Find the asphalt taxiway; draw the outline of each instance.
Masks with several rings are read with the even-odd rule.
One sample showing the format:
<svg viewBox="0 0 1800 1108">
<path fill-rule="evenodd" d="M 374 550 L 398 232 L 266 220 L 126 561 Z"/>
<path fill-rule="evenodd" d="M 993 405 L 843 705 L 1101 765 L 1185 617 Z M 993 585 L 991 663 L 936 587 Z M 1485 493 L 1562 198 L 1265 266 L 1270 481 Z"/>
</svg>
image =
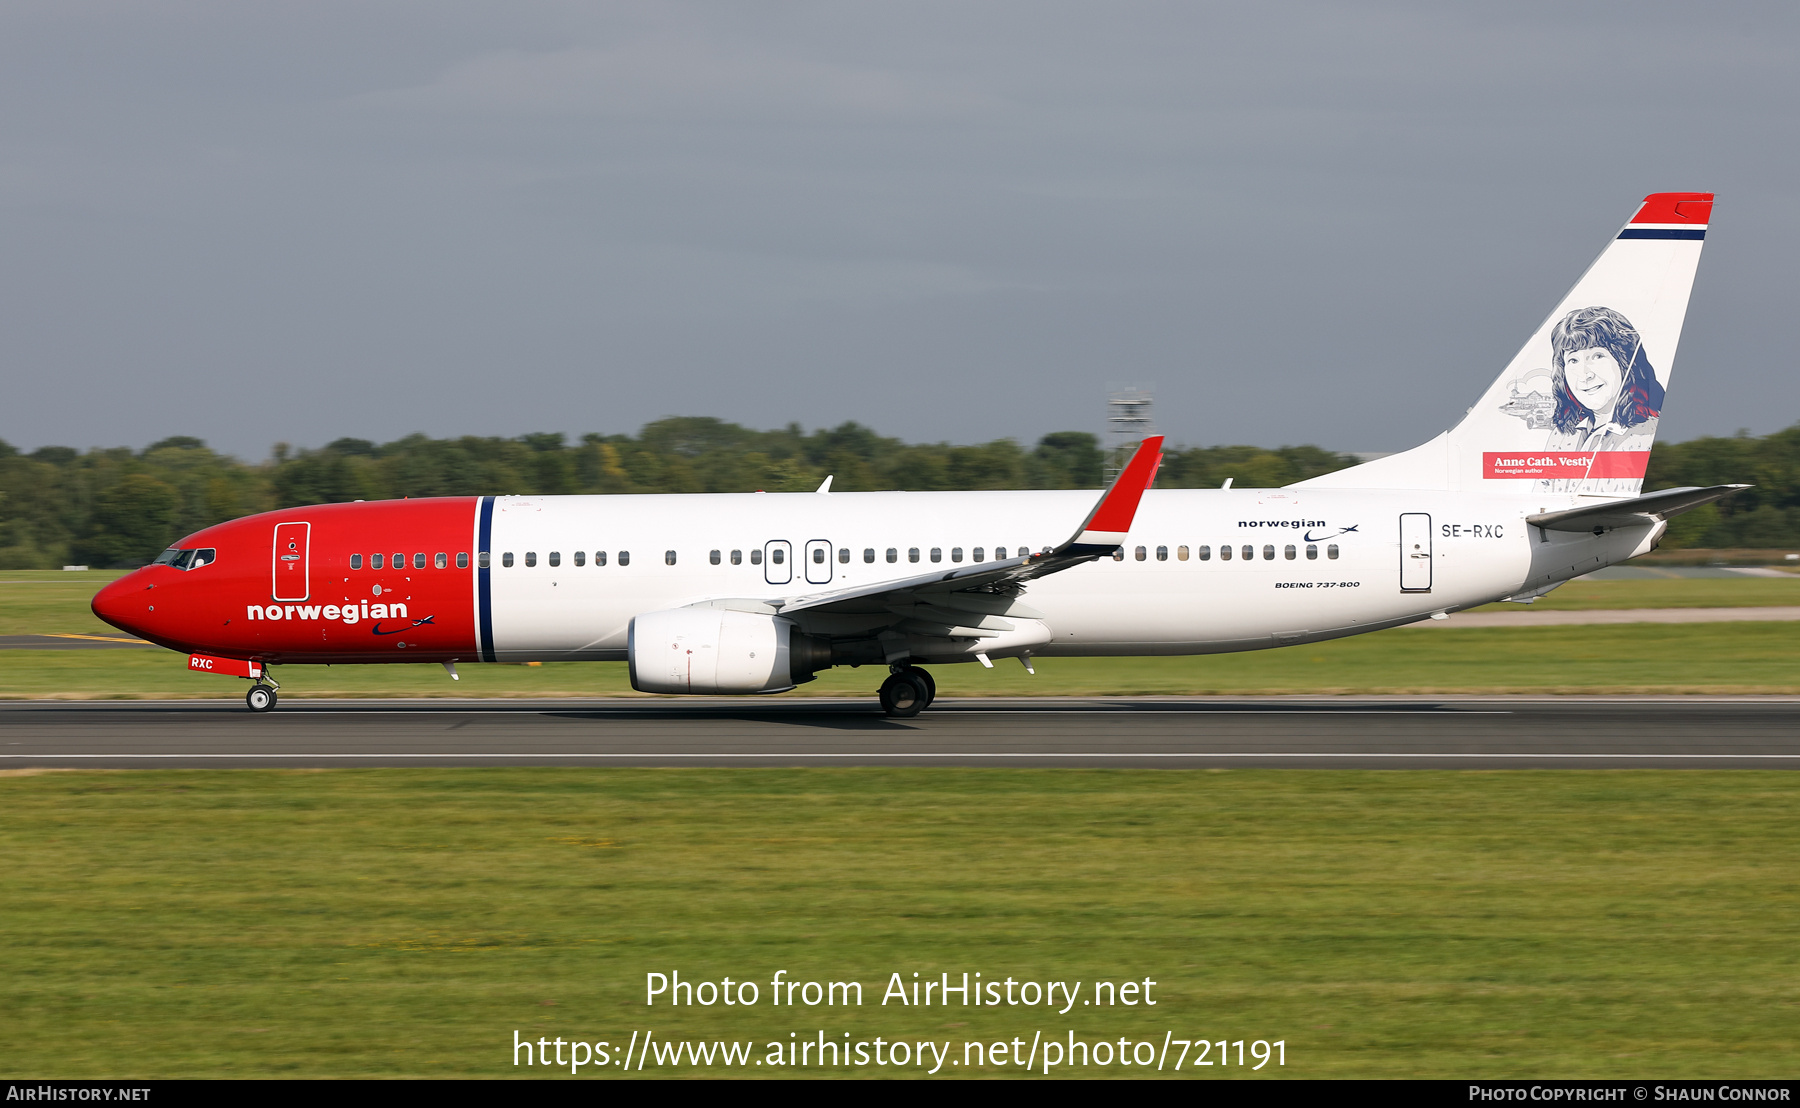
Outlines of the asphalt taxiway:
<svg viewBox="0 0 1800 1108">
<path fill-rule="evenodd" d="M 1237 698 L 943 699 L 916 719 L 887 719 L 870 700 L 810 698 L 539 700 L 285 700 L 268 715 L 251 715 L 240 701 L 0 702 L 0 771 L 30 768 L 120 768 L 569 765 L 662 766 L 937 765 L 1363 768 L 1800 768 L 1800 697 L 1564 698 L 1445 697 Z"/>
</svg>

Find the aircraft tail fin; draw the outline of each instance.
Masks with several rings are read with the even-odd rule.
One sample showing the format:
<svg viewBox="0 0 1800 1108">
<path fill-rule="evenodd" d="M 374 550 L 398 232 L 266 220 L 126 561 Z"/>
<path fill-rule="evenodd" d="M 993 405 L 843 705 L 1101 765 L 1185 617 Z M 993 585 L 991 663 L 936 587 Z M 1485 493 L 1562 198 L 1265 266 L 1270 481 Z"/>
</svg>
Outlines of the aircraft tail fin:
<svg viewBox="0 0 1800 1108">
<path fill-rule="evenodd" d="M 1640 492 L 1713 204 L 1712 193 L 1651 194 L 1457 426 L 1418 448 L 1300 483 L 1300 487 L 1449 489 L 1530 494 L 1561 493 L 1614 497 L 1636 496 Z"/>
</svg>

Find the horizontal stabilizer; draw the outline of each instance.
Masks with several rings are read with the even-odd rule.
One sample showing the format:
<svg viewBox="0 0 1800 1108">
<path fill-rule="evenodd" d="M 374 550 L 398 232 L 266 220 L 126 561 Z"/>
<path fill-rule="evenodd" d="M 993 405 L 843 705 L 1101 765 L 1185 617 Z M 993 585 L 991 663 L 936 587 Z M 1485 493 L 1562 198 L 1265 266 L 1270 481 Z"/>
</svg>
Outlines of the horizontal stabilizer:
<svg viewBox="0 0 1800 1108">
<path fill-rule="evenodd" d="M 1692 509 L 1753 487 L 1747 484 L 1728 484 L 1708 487 L 1685 487 L 1663 490 L 1638 497 L 1529 516 L 1527 523 L 1549 530 L 1579 532 L 1630 526 L 1668 519 Z"/>
</svg>

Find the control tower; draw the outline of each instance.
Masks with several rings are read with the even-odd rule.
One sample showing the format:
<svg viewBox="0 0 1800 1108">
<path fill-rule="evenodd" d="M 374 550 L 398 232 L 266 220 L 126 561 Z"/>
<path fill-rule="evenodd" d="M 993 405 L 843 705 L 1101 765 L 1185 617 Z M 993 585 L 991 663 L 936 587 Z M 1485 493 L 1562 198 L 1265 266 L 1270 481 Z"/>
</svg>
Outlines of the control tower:
<svg viewBox="0 0 1800 1108">
<path fill-rule="evenodd" d="M 1105 442 L 1106 446 L 1106 465 L 1105 480 L 1108 486 L 1121 470 L 1138 443 L 1155 432 L 1151 411 L 1153 399 L 1150 390 L 1133 386 L 1112 392 L 1107 403 Z"/>
</svg>

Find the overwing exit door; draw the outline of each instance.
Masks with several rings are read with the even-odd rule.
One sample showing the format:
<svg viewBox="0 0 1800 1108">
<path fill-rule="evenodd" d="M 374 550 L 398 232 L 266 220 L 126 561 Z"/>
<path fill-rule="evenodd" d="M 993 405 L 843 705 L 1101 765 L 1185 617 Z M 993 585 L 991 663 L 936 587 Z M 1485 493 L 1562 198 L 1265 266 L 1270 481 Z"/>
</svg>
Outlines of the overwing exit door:
<svg viewBox="0 0 1800 1108">
<path fill-rule="evenodd" d="M 1432 587 L 1432 549 L 1431 516 L 1424 513 L 1406 513 L 1399 516 L 1400 532 L 1400 583 L 1402 592 L 1429 592 Z"/>
<path fill-rule="evenodd" d="M 276 524 L 274 536 L 272 598 L 277 601 L 306 601 L 309 597 L 309 547 L 310 523 L 302 522 Z"/>
<path fill-rule="evenodd" d="M 807 542 L 805 548 L 805 575 L 807 582 L 815 584 L 830 584 L 833 579 L 833 567 L 832 563 L 833 547 L 830 541 L 814 539 Z"/>
<path fill-rule="evenodd" d="M 793 572 L 791 561 L 792 552 L 791 543 L 785 540 L 774 540 L 765 543 L 764 556 L 765 579 L 769 584 L 786 584 L 792 580 Z"/>
</svg>

